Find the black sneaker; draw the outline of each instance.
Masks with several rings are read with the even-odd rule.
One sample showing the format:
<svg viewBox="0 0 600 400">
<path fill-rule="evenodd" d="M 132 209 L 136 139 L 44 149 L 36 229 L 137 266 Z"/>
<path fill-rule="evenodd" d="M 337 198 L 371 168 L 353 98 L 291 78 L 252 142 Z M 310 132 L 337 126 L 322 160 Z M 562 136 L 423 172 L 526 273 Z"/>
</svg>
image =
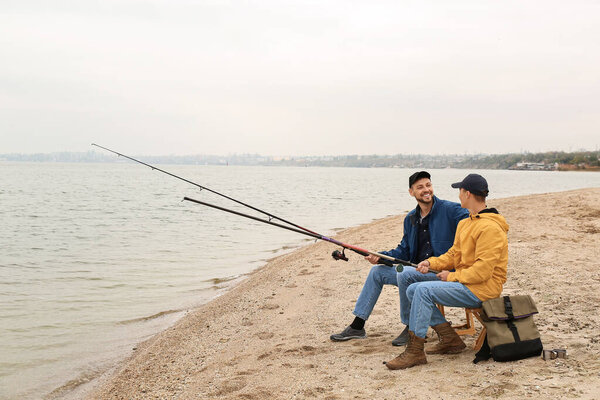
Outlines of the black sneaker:
<svg viewBox="0 0 600 400">
<path fill-rule="evenodd" d="M 397 338 L 392 341 L 392 345 L 395 346 L 402 346 L 407 344 L 409 339 L 409 329 L 408 324 L 405 328 Z"/>
<path fill-rule="evenodd" d="M 346 327 L 341 333 L 331 335 L 330 338 L 333 341 L 346 341 L 352 339 L 363 339 L 367 337 L 365 329 L 361 329 L 359 330 L 351 328 L 351 326 Z"/>
</svg>

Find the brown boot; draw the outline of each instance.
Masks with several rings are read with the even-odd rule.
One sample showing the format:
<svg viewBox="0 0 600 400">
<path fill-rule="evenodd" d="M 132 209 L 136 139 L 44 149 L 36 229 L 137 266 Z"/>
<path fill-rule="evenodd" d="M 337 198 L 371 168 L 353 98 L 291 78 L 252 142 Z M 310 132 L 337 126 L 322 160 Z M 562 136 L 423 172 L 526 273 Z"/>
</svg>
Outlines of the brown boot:
<svg viewBox="0 0 600 400">
<path fill-rule="evenodd" d="M 439 342 L 432 347 L 426 350 L 426 354 L 452 354 L 459 353 L 467 347 L 464 342 L 451 326 L 449 322 L 442 323 L 432 327 L 437 333 L 439 337 Z"/>
<path fill-rule="evenodd" d="M 424 350 L 425 339 L 415 336 L 414 332 L 409 331 L 409 341 L 404 352 L 392 360 L 386 363 L 387 368 L 394 370 L 409 368 L 417 365 L 426 364 L 427 362 L 426 356 Z"/>
</svg>

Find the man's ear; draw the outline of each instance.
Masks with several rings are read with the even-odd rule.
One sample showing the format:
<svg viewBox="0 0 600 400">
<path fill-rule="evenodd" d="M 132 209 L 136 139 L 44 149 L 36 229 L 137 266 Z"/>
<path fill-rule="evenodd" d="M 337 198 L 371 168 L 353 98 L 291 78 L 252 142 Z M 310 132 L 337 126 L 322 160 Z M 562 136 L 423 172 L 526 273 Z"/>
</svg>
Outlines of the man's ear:
<svg viewBox="0 0 600 400">
<path fill-rule="evenodd" d="M 408 190 L 408 191 L 410 195 L 410 196 L 414 197 L 414 193 L 412 188 L 411 186 Z"/>
</svg>

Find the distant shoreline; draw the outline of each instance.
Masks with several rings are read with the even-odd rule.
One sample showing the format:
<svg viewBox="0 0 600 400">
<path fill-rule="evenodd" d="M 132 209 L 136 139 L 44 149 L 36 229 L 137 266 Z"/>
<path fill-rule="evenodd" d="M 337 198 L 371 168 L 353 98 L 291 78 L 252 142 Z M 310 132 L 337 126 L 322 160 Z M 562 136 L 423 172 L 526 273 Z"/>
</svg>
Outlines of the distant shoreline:
<svg viewBox="0 0 600 400">
<path fill-rule="evenodd" d="M 463 169 L 501 169 L 534 170 L 585 171 L 600 171 L 600 151 L 581 151 L 579 152 L 512 153 L 502 154 L 460 154 L 438 155 L 417 154 L 403 155 L 352 155 L 330 156 L 267 156 L 255 154 L 156 156 L 131 155 L 148 163 L 180 165 L 261 166 L 327 167 L 374 168 L 403 168 L 436 169 L 450 168 Z M 66 152 L 23 154 L 0 154 L 0 162 L 29 162 L 116 163 L 131 162 L 113 154 L 91 150 L 87 152 Z"/>
</svg>

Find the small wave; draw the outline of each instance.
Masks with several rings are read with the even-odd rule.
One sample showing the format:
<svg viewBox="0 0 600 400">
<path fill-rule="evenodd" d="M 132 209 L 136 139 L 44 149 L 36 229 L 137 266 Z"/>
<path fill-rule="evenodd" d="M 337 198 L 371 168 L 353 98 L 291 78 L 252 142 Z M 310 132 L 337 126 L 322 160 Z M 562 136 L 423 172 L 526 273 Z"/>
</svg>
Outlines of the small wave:
<svg viewBox="0 0 600 400">
<path fill-rule="evenodd" d="M 206 280 L 202 281 L 205 282 L 211 283 L 215 285 L 231 281 L 237 278 L 239 276 L 228 276 L 230 277 L 218 278 L 213 278 Z"/>
<path fill-rule="evenodd" d="M 296 245 L 285 245 L 279 248 L 270 250 L 270 253 L 274 253 L 273 254 L 277 253 L 281 251 L 289 250 L 298 248 L 300 246 Z M 311 240 L 313 239 L 308 239 Z"/>
<path fill-rule="evenodd" d="M 166 249 L 162 249 L 157 251 L 159 253 L 166 254 L 177 253 L 174 250 Z M 175 262 L 177 261 L 172 261 Z"/>
<path fill-rule="evenodd" d="M 65 348 L 69 345 L 74 343 L 71 341 L 61 341 L 63 342 L 51 343 L 43 344 L 39 344 L 35 345 L 35 351 L 44 350 Z"/>
<path fill-rule="evenodd" d="M 118 322 L 119 325 L 123 325 L 135 323 L 139 322 L 143 322 L 162 317 L 162 316 L 179 312 L 183 311 L 181 310 L 166 310 L 168 311 L 164 311 L 154 314 L 150 316 L 137 318 Z"/>
<path fill-rule="evenodd" d="M 54 390 L 48 394 L 47 398 L 52 399 L 64 397 L 65 395 L 74 390 L 78 387 L 91 381 L 99 377 L 103 372 L 99 370 L 91 370 L 80 374 L 77 378 L 70 380 Z"/>
<path fill-rule="evenodd" d="M 47 324 L 43 325 L 39 325 L 32 328 L 30 327 L 23 328 L 19 327 L 14 327 L 4 328 L 7 332 L 14 333 L 20 333 L 24 334 L 31 333 L 33 328 L 34 329 L 38 332 L 42 330 L 53 330 L 60 329 L 64 328 L 61 325 L 57 324 Z"/>
<path fill-rule="evenodd" d="M 21 264 L 15 263 L 10 263 L 8 264 L 0 265 L 0 268 L 20 268 L 21 266 Z M 14 253 L 16 254 L 8 254 L 11 256 L 15 256 L 18 254 Z"/>
<path fill-rule="evenodd" d="M 100 286 L 99 289 L 112 289 L 119 288 L 127 286 L 127 284 L 123 283 L 117 283 L 110 285 Z"/>
<path fill-rule="evenodd" d="M 44 358 L 38 358 L 30 359 L 25 361 L 9 362 L 0 362 L 0 371 L 8 371 L 6 372 L 2 372 L 1 376 L 5 376 L 13 374 L 13 371 L 18 371 L 24 368 L 37 367 L 42 365 L 49 364 L 61 361 L 61 359 L 57 357 L 48 357 Z"/>
</svg>

